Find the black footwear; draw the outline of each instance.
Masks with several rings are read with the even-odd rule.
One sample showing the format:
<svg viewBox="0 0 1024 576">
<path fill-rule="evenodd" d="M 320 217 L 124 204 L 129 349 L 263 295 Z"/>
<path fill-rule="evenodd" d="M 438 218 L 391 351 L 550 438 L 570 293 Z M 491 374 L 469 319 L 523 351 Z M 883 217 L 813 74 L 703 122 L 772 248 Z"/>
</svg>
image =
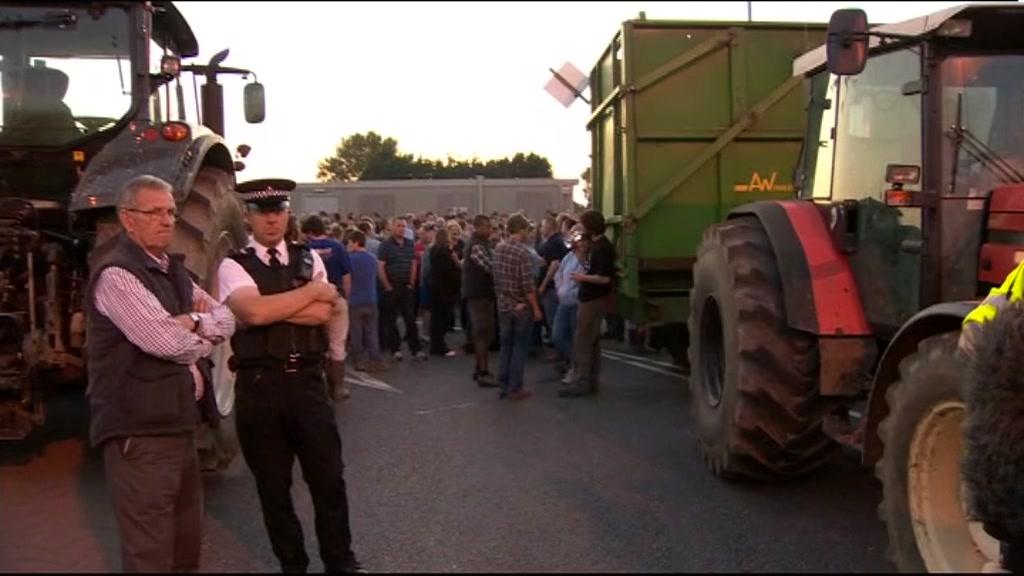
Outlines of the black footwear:
<svg viewBox="0 0 1024 576">
<path fill-rule="evenodd" d="M 488 372 L 483 372 L 474 374 L 474 379 L 480 387 L 484 387 L 489 388 L 498 387 L 499 384 L 495 378 Z"/>
<path fill-rule="evenodd" d="M 353 560 L 352 562 L 343 566 L 340 572 L 350 574 L 365 574 L 370 572 L 357 561 Z"/>
<path fill-rule="evenodd" d="M 559 391 L 559 397 L 568 398 L 573 398 L 592 396 L 595 392 L 591 389 L 583 388 L 577 385 L 570 385 Z"/>
</svg>

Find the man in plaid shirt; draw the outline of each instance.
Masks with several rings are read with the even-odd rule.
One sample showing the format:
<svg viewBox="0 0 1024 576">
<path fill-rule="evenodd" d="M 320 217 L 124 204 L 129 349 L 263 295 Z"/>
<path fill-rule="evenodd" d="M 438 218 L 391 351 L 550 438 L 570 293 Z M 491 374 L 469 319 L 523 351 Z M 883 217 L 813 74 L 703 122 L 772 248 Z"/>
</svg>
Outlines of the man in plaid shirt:
<svg viewBox="0 0 1024 576">
<path fill-rule="evenodd" d="M 507 221 L 509 239 L 498 246 L 494 253 L 492 263 L 499 318 L 500 342 L 500 358 L 499 369 L 500 397 L 518 400 L 529 398 L 530 392 L 523 387 L 523 377 L 527 355 L 531 342 L 533 322 L 539 322 L 543 317 L 536 294 L 535 265 L 527 247 L 529 223 L 524 216 L 516 214 Z"/>
</svg>

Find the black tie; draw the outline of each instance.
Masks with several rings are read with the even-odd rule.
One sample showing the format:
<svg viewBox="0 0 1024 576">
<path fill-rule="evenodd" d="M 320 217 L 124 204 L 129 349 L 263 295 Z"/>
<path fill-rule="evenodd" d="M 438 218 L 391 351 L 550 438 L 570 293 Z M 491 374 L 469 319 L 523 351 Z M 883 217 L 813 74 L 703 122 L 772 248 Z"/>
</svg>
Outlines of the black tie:
<svg viewBox="0 0 1024 576">
<path fill-rule="evenodd" d="M 270 248 L 266 251 L 269 256 L 269 264 L 271 268 L 278 268 L 282 265 L 280 261 L 277 256 L 278 252 L 276 248 Z"/>
</svg>

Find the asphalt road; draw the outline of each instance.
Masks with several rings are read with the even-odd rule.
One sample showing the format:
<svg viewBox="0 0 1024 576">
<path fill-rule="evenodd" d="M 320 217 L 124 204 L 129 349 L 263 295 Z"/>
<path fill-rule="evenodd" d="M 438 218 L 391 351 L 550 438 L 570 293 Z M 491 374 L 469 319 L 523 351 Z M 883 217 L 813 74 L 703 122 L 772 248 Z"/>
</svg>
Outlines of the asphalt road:
<svg viewBox="0 0 1024 576">
<path fill-rule="evenodd" d="M 343 438 L 354 543 L 358 557 L 372 572 L 693 572 L 880 572 L 894 569 L 884 558 L 885 532 L 875 513 L 881 491 L 868 470 L 859 467 L 852 453 L 832 468 L 803 481 L 769 485 L 722 482 L 705 472 L 691 427 L 690 402 L 684 382 L 663 359 L 604 358 L 602 393 L 597 399 L 558 399 L 558 383 L 549 365 L 532 359 L 526 377 L 535 397 L 519 402 L 499 401 L 495 390 L 477 388 L 470 378 L 471 360 L 466 357 L 402 363 L 375 379 L 356 376 L 351 399 L 336 409 Z M 0 444 L 0 572 L 118 571 L 120 565 L 116 530 L 104 484 L 100 455 L 85 446 L 87 415 L 80 391 L 68 391 L 51 403 L 49 425 L 31 442 Z M 239 456 L 225 472 L 205 478 L 206 511 L 202 569 L 211 572 L 272 572 L 278 569 L 267 540 L 252 478 Z M 294 490 L 297 509 L 304 524 L 312 571 L 320 571 L 309 494 L 299 479 Z"/>
</svg>

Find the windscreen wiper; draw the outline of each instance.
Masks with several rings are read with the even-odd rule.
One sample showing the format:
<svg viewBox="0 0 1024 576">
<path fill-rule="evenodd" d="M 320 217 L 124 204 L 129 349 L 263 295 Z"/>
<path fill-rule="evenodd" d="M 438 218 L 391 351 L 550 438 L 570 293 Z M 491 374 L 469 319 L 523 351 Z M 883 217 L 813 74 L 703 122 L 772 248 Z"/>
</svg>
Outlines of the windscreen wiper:
<svg viewBox="0 0 1024 576">
<path fill-rule="evenodd" d="M 18 30 L 30 28 L 54 28 L 62 30 L 68 30 L 73 29 L 77 23 L 78 17 L 75 13 L 58 13 L 45 15 L 41 18 L 28 20 L 24 19 L 12 19 L 10 18 L 0 21 L 0 30 Z"/>
<path fill-rule="evenodd" d="M 1019 184 L 1024 183 L 1024 175 L 989 146 L 975 136 L 970 130 L 963 126 L 954 126 L 946 133 L 952 138 L 972 157 L 979 162 L 1006 183 Z"/>
</svg>

